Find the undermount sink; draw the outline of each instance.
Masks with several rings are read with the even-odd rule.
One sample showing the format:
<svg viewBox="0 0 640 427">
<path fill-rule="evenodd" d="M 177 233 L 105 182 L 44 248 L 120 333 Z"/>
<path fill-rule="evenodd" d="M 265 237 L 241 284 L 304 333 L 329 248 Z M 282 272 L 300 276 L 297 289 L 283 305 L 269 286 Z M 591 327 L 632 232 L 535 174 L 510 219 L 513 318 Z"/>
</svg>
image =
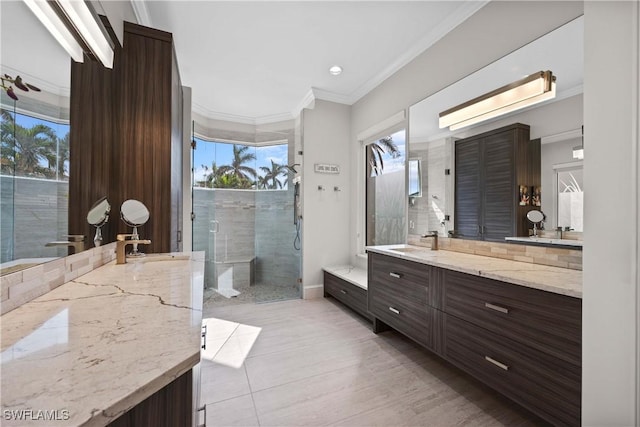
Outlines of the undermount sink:
<svg viewBox="0 0 640 427">
<path fill-rule="evenodd" d="M 127 262 L 149 262 L 172 261 L 178 261 L 182 260 L 182 261 L 191 259 L 191 255 L 182 255 L 160 254 L 150 254 L 140 257 L 127 257 Z"/>
<path fill-rule="evenodd" d="M 429 250 L 427 248 L 413 247 L 400 247 L 398 248 L 390 248 L 390 250 L 405 253 L 421 252 L 425 252 Z"/>
</svg>

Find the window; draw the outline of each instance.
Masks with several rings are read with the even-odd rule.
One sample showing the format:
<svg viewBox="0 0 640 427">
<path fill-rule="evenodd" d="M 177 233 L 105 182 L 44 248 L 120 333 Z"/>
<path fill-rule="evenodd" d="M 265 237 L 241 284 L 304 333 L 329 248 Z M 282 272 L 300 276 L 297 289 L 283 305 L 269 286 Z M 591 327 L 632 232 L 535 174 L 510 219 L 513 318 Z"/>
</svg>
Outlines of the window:
<svg viewBox="0 0 640 427">
<path fill-rule="evenodd" d="M 382 245 L 404 243 L 406 232 L 406 213 L 407 198 L 405 188 L 405 147 L 406 133 L 404 129 L 385 137 L 373 141 L 365 146 L 366 154 L 366 245 Z"/>
<path fill-rule="evenodd" d="M 287 165 L 288 155 L 288 146 L 287 142 L 256 146 L 204 140 L 196 137 L 196 149 L 194 153 L 194 187 L 269 190 L 286 190 L 290 170 Z"/>
</svg>

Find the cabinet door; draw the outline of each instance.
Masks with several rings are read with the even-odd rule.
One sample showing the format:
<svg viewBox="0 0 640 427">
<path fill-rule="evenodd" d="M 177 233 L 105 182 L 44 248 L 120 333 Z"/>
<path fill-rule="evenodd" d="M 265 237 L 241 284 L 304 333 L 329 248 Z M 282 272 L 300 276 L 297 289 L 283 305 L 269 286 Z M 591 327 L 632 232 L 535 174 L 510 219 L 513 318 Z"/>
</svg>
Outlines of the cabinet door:
<svg viewBox="0 0 640 427">
<path fill-rule="evenodd" d="M 472 141 L 457 142 L 455 145 L 455 228 L 461 238 L 477 240 L 481 239 L 480 226 L 481 191 L 480 174 L 480 145 L 478 140 L 470 140 Z"/>
<path fill-rule="evenodd" d="M 515 211 L 517 204 L 515 189 L 516 188 L 514 169 L 514 131 L 510 130 L 486 137 L 482 139 L 482 158 L 481 181 L 483 183 L 481 220 L 483 240 L 504 242 L 504 237 L 516 235 L 515 222 Z"/>
</svg>

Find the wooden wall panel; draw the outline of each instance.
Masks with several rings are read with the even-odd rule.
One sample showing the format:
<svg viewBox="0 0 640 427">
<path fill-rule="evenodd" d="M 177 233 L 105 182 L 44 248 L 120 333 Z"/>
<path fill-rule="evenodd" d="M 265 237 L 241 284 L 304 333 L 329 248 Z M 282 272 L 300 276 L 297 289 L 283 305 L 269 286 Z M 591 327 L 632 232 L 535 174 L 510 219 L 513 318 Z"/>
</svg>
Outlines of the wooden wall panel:
<svg viewBox="0 0 640 427">
<path fill-rule="evenodd" d="M 125 22 L 123 47 L 116 49 L 113 70 L 109 70 L 90 60 L 72 66 L 71 127 L 71 165 L 69 233 L 91 235 L 87 242 L 91 248 L 94 229 L 86 223 L 86 215 L 90 206 L 100 197 L 107 196 L 112 206 L 112 212 L 109 222 L 103 229 L 104 243 L 114 241 L 117 233 L 131 233 L 132 229 L 122 222 L 119 211 L 123 202 L 128 199 L 141 200 L 150 211 L 150 218 L 147 224 L 139 228 L 141 238 L 152 240 L 152 244 L 140 249 L 145 252 L 164 252 L 179 250 L 177 238 L 180 227 L 181 197 L 182 89 L 170 33 Z"/>
<path fill-rule="evenodd" d="M 70 167 L 69 190 L 69 217 L 68 234 L 82 234 L 86 236 L 86 247 L 92 247 L 95 228 L 87 223 L 86 216 L 91 206 L 102 197 L 107 196 L 112 203 L 110 192 L 112 188 L 111 179 L 111 147 L 114 135 L 113 103 L 114 72 L 86 58 L 84 63 L 72 62 L 71 73 L 70 120 Z M 105 242 L 112 241 L 111 236 L 115 228 L 114 224 L 118 217 L 116 211 L 102 230 Z"/>
</svg>

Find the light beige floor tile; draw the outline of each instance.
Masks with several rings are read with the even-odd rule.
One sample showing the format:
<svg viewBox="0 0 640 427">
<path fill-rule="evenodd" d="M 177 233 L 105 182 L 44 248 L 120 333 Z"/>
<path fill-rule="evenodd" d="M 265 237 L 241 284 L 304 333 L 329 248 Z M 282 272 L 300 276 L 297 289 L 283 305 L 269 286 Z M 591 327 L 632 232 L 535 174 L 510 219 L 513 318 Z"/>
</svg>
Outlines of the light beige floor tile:
<svg viewBox="0 0 640 427">
<path fill-rule="evenodd" d="M 216 403 L 207 405 L 206 411 L 206 423 L 207 427 L 233 427 L 237 426 L 248 427 L 259 426 L 253 402 L 251 395 L 246 395 Z"/>
<path fill-rule="evenodd" d="M 369 375 L 368 369 L 362 365 L 352 366 L 260 391 L 253 394 L 259 420 L 262 426 L 319 426 L 334 422 L 348 416 L 379 407 L 392 397 L 392 393 L 373 376 Z"/>
<path fill-rule="evenodd" d="M 222 365 L 212 362 L 203 360 L 201 368 L 201 404 L 213 403 L 248 394 L 251 392 L 244 367 L 237 369 Z"/>
</svg>

